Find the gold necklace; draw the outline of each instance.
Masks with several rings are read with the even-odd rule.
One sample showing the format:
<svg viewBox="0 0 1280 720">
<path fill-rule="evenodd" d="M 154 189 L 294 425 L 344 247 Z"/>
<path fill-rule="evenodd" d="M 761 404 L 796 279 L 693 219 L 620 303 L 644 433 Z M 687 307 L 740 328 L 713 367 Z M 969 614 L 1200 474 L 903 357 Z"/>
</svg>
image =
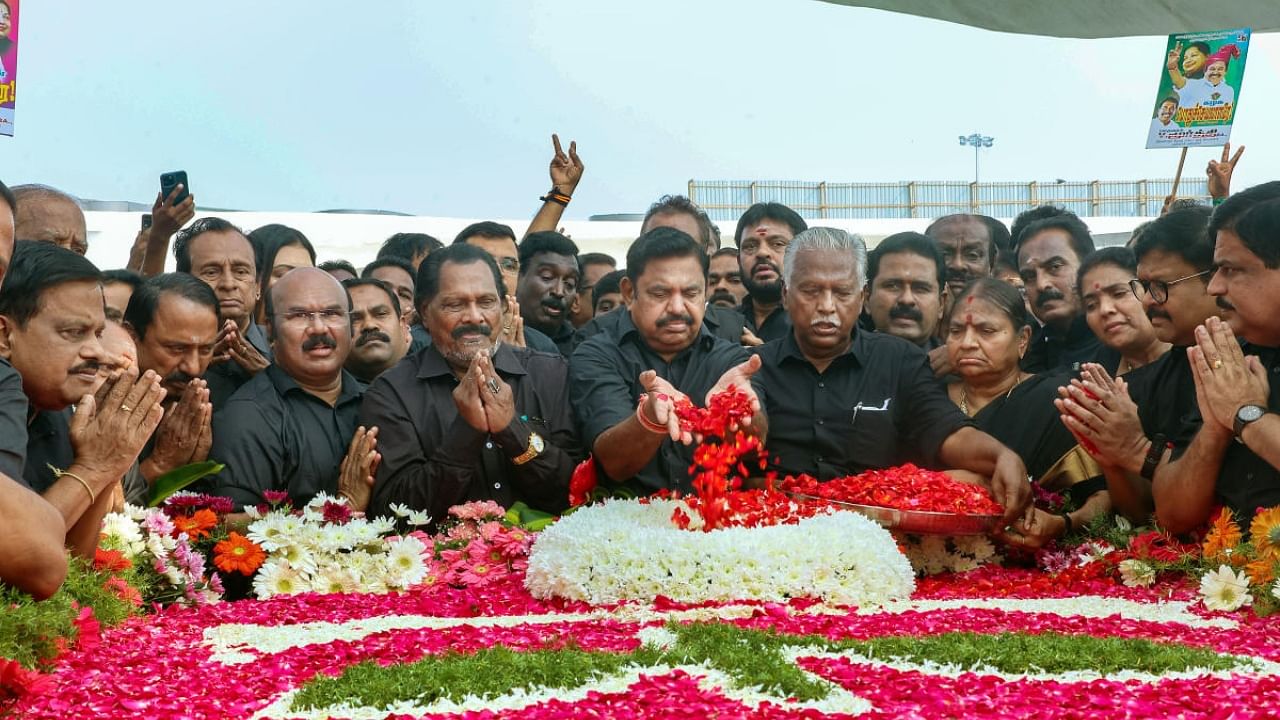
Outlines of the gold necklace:
<svg viewBox="0 0 1280 720">
<path fill-rule="evenodd" d="M 961 392 L 961 397 L 959 407 L 964 414 L 971 417 L 968 407 L 967 389 L 962 383 Z M 1016 377 L 1014 382 L 1004 396 L 1004 400 L 1008 400 L 1014 390 L 1022 381 L 1021 372 Z"/>
</svg>

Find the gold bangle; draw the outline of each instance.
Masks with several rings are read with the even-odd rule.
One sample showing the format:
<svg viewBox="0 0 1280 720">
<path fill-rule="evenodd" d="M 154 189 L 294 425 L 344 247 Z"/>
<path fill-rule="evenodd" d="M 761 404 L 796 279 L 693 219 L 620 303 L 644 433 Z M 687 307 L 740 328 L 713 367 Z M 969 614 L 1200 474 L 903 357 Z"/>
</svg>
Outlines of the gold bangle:
<svg viewBox="0 0 1280 720">
<path fill-rule="evenodd" d="M 56 478 L 60 479 L 64 477 L 70 477 L 78 481 L 82 486 L 90 498 L 90 505 L 96 504 L 96 495 L 89 484 L 83 478 L 76 474 L 68 471 L 61 470 L 51 465 L 48 466 L 53 472 Z"/>
</svg>

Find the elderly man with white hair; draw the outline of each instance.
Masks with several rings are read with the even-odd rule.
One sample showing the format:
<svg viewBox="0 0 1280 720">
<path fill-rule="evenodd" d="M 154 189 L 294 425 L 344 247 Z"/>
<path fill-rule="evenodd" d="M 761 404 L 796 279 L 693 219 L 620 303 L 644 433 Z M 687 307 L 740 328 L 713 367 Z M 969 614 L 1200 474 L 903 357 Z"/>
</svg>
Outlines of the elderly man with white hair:
<svg viewBox="0 0 1280 720">
<path fill-rule="evenodd" d="M 783 266 L 783 305 L 794 325 L 791 333 L 760 348 L 761 368 L 754 379 L 761 404 L 770 424 L 767 448 L 781 473 L 806 473 L 822 480 L 913 462 L 929 467 L 965 470 L 987 478 L 994 498 L 1004 506 L 1006 524 L 1027 514 L 1032 494 L 1023 463 L 1017 455 L 977 428 L 947 397 L 931 371 L 927 355 L 919 347 L 899 337 L 857 330 L 868 255 L 862 239 L 838 229 L 818 227 L 797 234 L 786 250 Z"/>
</svg>

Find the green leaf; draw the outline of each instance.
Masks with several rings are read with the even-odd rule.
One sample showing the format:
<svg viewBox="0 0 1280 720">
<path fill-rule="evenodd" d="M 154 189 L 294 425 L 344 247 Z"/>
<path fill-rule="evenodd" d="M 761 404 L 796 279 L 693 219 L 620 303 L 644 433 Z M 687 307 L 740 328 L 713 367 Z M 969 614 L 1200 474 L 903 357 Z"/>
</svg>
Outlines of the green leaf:
<svg viewBox="0 0 1280 720">
<path fill-rule="evenodd" d="M 507 512 L 506 519 L 512 524 L 533 532 L 540 531 L 556 521 L 559 516 L 532 508 L 521 501 L 516 501 Z"/>
<path fill-rule="evenodd" d="M 153 485 L 148 501 L 148 507 L 156 507 L 166 499 L 175 493 L 184 489 L 203 477 L 220 473 L 226 466 L 211 460 L 183 466 L 170 471 L 160 476 Z"/>
</svg>

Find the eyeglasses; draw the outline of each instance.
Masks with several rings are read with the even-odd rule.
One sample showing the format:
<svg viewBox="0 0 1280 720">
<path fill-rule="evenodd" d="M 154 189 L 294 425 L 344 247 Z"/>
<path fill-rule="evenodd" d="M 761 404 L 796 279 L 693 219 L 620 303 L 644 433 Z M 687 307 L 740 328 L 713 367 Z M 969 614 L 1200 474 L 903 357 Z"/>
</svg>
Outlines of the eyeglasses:
<svg viewBox="0 0 1280 720">
<path fill-rule="evenodd" d="M 339 310 L 327 309 L 318 311 L 295 310 L 278 314 L 278 317 L 282 318 L 286 324 L 297 327 L 310 327 L 318 319 L 327 327 L 340 327 L 346 325 L 349 320 L 349 313 Z"/>
<path fill-rule="evenodd" d="M 1162 305 L 1167 301 L 1170 287 L 1186 280 L 1199 277 L 1212 273 L 1212 268 L 1200 272 L 1170 281 L 1150 280 L 1146 281 L 1135 278 L 1129 281 L 1129 287 L 1137 299 L 1141 302 L 1146 294 L 1150 294 L 1154 303 Z"/>
<path fill-rule="evenodd" d="M 519 271 L 520 265 L 519 260 L 515 258 L 504 257 L 495 259 L 501 271 L 515 273 Z"/>
</svg>

